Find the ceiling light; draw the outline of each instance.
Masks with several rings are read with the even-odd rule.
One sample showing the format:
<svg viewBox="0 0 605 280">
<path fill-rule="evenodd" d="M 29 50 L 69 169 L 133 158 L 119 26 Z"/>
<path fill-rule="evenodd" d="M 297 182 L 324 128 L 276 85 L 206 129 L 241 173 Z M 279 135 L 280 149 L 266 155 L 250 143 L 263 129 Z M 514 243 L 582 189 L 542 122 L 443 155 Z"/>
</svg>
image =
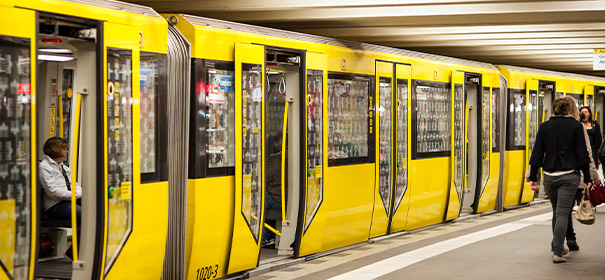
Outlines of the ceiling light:
<svg viewBox="0 0 605 280">
<path fill-rule="evenodd" d="M 72 51 L 68 49 L 62 48 L 43 48 L 38 50 L 41 52 L 52 53 L 64 53 L 68 54 L 72 53 Z"/>
<path fill-rule="evenodd" d="M 38 60 L 47 61 L 63 62 L 72 60 L 76 57 L 71 56 L 53 55 L 38 54 Z"/>
</svg>

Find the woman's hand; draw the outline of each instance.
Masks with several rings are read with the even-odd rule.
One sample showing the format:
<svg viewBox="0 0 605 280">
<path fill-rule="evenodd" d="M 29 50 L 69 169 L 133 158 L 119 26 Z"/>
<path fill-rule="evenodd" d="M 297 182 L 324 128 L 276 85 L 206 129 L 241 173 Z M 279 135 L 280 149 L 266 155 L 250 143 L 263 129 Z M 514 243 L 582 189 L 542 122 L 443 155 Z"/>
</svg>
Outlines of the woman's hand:
<svg viewBox="0 0 605 280">
<path fill-rule="evenodd" d="M 530 182 L 530 188 L 535 191 L 539 189 L 539 186 L 537 182 L 531 181 Z"/>
</svg>

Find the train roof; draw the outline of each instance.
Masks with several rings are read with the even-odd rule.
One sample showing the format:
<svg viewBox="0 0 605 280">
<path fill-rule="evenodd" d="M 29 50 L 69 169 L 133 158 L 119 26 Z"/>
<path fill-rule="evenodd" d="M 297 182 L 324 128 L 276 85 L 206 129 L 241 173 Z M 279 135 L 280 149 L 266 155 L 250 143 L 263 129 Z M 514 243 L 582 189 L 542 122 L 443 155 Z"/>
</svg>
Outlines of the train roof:
<svg viewBox="0 0 605 280">
<path fill-rule="evenodd" d="M 344 40 L 340 40 L 327 37 L 277 29 L 257 26 L 221 20 L 214 19 L 186 14 L 182 14 L 183 18 L 195 25 L 205 26 L 244 32 L 262 35 L 271 36 L 330 45 L 349 48 L 365 50 L 385 53 L 398 55 L 435 61 L 451 63 L 475 67 L 479 67 L 497 70 L 492 64 L 456 58 L 455 58 L 418 52 L 383 46 L 365 43 L 356 42 Z"/>
<path fill-rule="evenodd" d="M 111 0 L 65 0 L 66 2 L 70 2 L 75 3 L 109 9 L 137 14 L 159 18 L 163 18 L 160 14 L 150 7 L 134 4 L 119 1 Z"/>
<path fill-rule="evenodd" d="M 565 78 L 570 78 L 574 79 L 587 80 L 603 82 L 605 83 L 605 78 L 594 76 L 567 73 L 547 70 L 543 70 L 530 68 L 506 65 L 496 65 L 501 66 L 508 70 L 508 71 L 515 72 L 527 73 L 560 77 Z"/>
</svg>

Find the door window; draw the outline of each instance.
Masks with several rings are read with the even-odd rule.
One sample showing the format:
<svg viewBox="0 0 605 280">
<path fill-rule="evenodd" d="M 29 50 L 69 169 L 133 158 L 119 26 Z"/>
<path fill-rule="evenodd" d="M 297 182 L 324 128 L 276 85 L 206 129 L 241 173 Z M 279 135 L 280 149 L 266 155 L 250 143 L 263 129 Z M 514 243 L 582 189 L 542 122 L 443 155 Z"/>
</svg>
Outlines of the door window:
<svg viewBox="0 0 605 280">
<path fill-rule="evenodd" d="M 308 172 L 307 185 L 307 200 L 305 212 L 305 230 L 308 228 L 323 199 L 323 140 L 323 114 L 322 110 L 323 106 L 323 71 L 313 70 L 308 70 L 307 75 L 307 108 L 306 112 L 307 116 L 307 168 Z"/>
<path fill-rule="evenodd" d="M 262 86 L 262 65 L 242 63 L 242 68 L 242 131 L 242 169 L 242 212 L 256 241 L 258 241 L 262 221 L 259 221 L 262 208 L 262 152 L 262 103 L 263 99 Z"/>
<path fill-rule="evenodd" d="M 396 131 L 397 142 L 396 145 L 396 173 L 395 206 L 395 212 L 402 200 L 407 188 L 408 177 L 407 170 L 407 134 L 408 110 L 407 101 L 408 87 L 407 80 L 398 79 L 396 92 L 397 92 L 396 101 L 397 99 L 396 110 L 396 120 L 397 124 Z"/>
<path fill-rule="evenodd" d="M 30 245 L 32 224 L 31 217 L 32 202 L 31 191 L 31 118 L 31 73 L 30 40 L 26 39 L 4 36 L 0 36 L 0 226 L 1 234 L 0 249 L 0 261 L 5 271 L 15 279 L 26 279 L 29 273 L 29 264 L 31 249 Z"/>
<path fill-rule="evenodd" d="M 379 136 L 379 179 L 379 193 L 385 209 L 388 215 L 390 203 L 392 174 L 391 173 L 392 156 L 391 153 L 392 125 L 392 87 L 391 78 L 381 77 L 379 79 L 379 96 L 378 113 L 380 117 Z"/>
<path fill-rule="evenodd" d="M 107 127 L 108 131 L 107 148 L 107 164 L 108 176 L 107 180 L 110 196 L 107 207 L 107 240 L 105 273 L 107 273 L 123 247 L 132 228 L 132 191 L 133 157 L 132 106 L 133 102 L 132 93 L 132 51 L 112 48 L 107 48 L 107 92 L 106 96 L 107 104 Z M 114 196 L 110 197 L 112 188 Z"/>
</svg>

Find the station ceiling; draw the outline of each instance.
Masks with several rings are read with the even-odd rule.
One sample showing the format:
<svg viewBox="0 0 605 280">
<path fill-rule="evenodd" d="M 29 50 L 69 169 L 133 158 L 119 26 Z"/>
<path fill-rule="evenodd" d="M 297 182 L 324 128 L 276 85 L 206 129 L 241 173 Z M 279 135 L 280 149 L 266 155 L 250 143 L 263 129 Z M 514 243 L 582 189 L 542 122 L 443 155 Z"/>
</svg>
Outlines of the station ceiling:
<svg viewBox="0 0 605 280">
<path fill-rule="evenodd" d="M 157 12 L 184 13 L 324 36 L 333 38 L 381 45 L 497 64 L 504 64 L 592 75 L 605 76 L 605 71 L 593 71 L 593 48 L 605 48 L 605 0 L 586 1 L 456 0 L 346 0 L 305 0 L 301 1 L 281 0 L 127 0 L 130 2 L 153 7 Z"/>
</svg>

